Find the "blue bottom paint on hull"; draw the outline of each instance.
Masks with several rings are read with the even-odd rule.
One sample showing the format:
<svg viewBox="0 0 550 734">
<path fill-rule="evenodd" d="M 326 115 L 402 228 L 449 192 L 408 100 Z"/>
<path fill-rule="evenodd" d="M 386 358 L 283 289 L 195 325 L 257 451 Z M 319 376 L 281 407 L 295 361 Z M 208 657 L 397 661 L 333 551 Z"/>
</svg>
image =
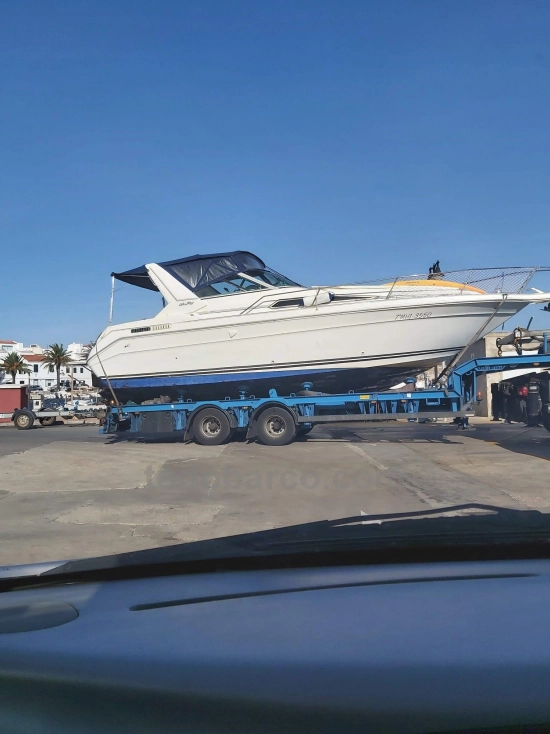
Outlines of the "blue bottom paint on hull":
<svg viewBox="0 0 550 734">
<path fill-rule="evenodd" d="M 431 367 L 433 363 L 415 362 L 403 365 L 354 369 L 308 369 L 292 371 L 252 372 L 198 375 L 184 375 L 125 378 L 111 378 L 110 382 L 118 400 L 123 404 L 129 401 L 139 403 L 166 395 L 170 400 L 189 399 L 194 401 L 209 400 L 221 400 L 227 397 L 238 398 L 240 392 L 258 397 L 268 396 L 270 389 L 275 389 L 279 395 L 302 392 L 304 382 L 312 383 L 314 391 L 336 394 L 340 393 L 384 390 Z M 103 396 L 108 399 L 112 397 L 105 380 L 95 380 L 96 384 L 101 387 Z"/>
</svg>

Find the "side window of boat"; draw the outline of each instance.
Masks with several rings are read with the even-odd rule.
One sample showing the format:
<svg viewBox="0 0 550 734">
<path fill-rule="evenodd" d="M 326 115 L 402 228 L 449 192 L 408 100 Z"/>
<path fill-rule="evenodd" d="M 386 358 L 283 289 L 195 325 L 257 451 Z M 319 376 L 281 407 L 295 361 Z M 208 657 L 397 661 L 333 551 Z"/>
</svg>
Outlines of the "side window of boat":
<svg viewBox="0 0 550 734">
<path fill-rule="evenodd" d="M 272 304 L 270 308 L 277 308 L 298 307 L 304 307 L 304 302 L 302 298 L 295 298 L 293 299 L 287 299 L 278 301 Z"/>
</svg>

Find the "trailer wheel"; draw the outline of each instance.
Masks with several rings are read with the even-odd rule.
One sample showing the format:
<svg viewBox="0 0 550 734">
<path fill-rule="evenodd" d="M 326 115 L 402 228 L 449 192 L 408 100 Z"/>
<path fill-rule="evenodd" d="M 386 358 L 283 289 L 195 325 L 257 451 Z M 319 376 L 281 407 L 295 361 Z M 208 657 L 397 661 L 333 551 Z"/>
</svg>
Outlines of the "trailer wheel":
<svg viewBox="0 0 550 734">
<path fill-rule="evenodd" d="M 49 416 L 47 417 L 39 418 L 39 423 L 40 421 L 41 425 L 46 427 L 54 425 L 56 421 L 56 417 L 54 416 Z"/>
<path fill-rule="evenodd" d="M 289 411 L 283 408 L 277 407 L 269 407 L 260 414 L 257 420 L 256 429 L 256 435 L 259 441 L 265 445 L 280 446 L 285 445 L 294 440 L 297 432 L 296 426 L 293 418 Z"/>
<path fill-rule="evenodd" d="M 14 424 L 18 430 L 27 430 L 33 427 L 34 421 L 34 416 L 31 412 L 27 411 L 23 411 L 16 414 L 14 418 Z"/>
<path fill-rule="evenodd" d="M 219 445 L 225 442 L 230 437 L 231 431 L 230 423 L 225 413 L 221 410 L 213 407 L 201 410 L 195 417 L 193 421 L 193 433 L 195 441 L 201 445 Z"/>
<path fill-rule="evenodd" d="M 546 430 L 550 432 L 550 413 L 549 406 L 547 405 L 543 405 L 543 408 L 541 412 L 543 426 L 544 426 Z"/>
</svg>

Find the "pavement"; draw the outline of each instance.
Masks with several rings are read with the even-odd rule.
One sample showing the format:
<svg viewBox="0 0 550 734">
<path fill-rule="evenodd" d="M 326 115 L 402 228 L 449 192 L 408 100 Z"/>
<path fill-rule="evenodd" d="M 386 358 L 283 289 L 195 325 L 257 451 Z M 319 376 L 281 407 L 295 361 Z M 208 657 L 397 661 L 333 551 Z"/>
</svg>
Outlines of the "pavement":
<svg viewBox="0 0 550 734">
<path fill-rule="evenodd" d="M 271 447 L 239 441 L 218 447 L 203 447 L 190 443 L 101 436 L 96 425 L 69 424 L 18 432 L 12 425 L 0 430 L 0 564 L 15 564 L 103 555 L 344 516 L 427 509 L 472 501 L 511 507 L 550 511 L 549 467 L 550 435 L 545 429 L 476 420 L 474 431 L 458 431 L 450 424 L 353 424 L 316 427 L 311 433 L 287 447 Z"/>
</svg>

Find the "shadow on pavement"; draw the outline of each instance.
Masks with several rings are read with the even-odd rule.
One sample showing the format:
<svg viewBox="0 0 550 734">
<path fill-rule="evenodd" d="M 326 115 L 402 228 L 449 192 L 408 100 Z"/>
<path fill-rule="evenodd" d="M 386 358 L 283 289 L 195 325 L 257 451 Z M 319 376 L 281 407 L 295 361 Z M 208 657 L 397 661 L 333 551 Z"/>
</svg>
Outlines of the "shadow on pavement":
<svg viewBox="0 0 550 734">
<path fill-rule="evenodd" d="M 105 445 L 109 446 L 122 443 L 153 444 L 173 444 L 192 443 L 188 440 L 184 440 L 183 433 L 158 433 L 147 435 L 128 432 L 117 434 L 107 434 Z"/>
<path fill-rule="evenodd" d="M 450 424 L 412 424 L 400 423 L 395 425 L 374 428 L 361 426 L 336 427 L 328 425 L 313 430 L 312 433 L 298 439 L 305 442 L 310 441 L 344 441 L 350 443 L 399 443 L 403 444 L 410 443 L 432 443 L 455 444 L 460 443 L 455 439 L 456 433 L 456 428 Z"/>
<path fill-rule="evenodd" d="M 366 426 L 345 427 L 325 426 L 315 429 L 310 435 L 303 437 L 303 441 L 323 441 L 338 440 L 353 443 L 394 443 L 407 444 L 430 443 L 453 445 L 462 444 L 462 438 L 469 438 L 495 445 L 505 450 L 550 461 L 550 433 L 542 427 L 528 427 L 523 424 L 508 424 L 502 423 L 473 423 L 469 430 L 462 430 L 450 423 L 424 424 L 408 424 L 402 423 L 389 426 L 365 427 Z"/>
<path fill-rule="evenodd" d="M 528 427 L 520 423 L 512 424 L 497 423 L 490 425 L 477 425 L 475 431 L 469 432 L 469 436 L 476 439 L 490 442 L 508 451 L 550 461 L 550 434 L 544 427 Z"/>
<path fill-rule="evenodd" d="M 542 427 L 527 427 L 522 424 L 488 423 L 474 424 L 470 430 L 461 430 L 449 423 L 443 424 L 412 424 L 400 423 L 388 426 L 334 426 L 328 424 L 314 428 L 312 432 L 305 435 L 298 435 L 294 442 L 300 444 L 330 442 L 344 442 L 356 444 L 381 443 L 395 443 L 406 444 L 433 443 L 451 445 L 462 445 L 462 438 L 469 438 L 495 445 L 505 450 L 550 461 L 550 434 Z M 166 433 L 150 434 L 152 435 L 127 433 L 107 435 L 105 445 L 115 445 L 124 442 L 138 444 L 172 444 L 190 443 L 194 441 L 185 441 L 182 434 Z M 254 443 L 254 440 L 247 440 L 244 434 L 235 436 L 231 442 L 246 443 Z M 284 453 L 285 447 L 279 447 Z"/>
</svg>

